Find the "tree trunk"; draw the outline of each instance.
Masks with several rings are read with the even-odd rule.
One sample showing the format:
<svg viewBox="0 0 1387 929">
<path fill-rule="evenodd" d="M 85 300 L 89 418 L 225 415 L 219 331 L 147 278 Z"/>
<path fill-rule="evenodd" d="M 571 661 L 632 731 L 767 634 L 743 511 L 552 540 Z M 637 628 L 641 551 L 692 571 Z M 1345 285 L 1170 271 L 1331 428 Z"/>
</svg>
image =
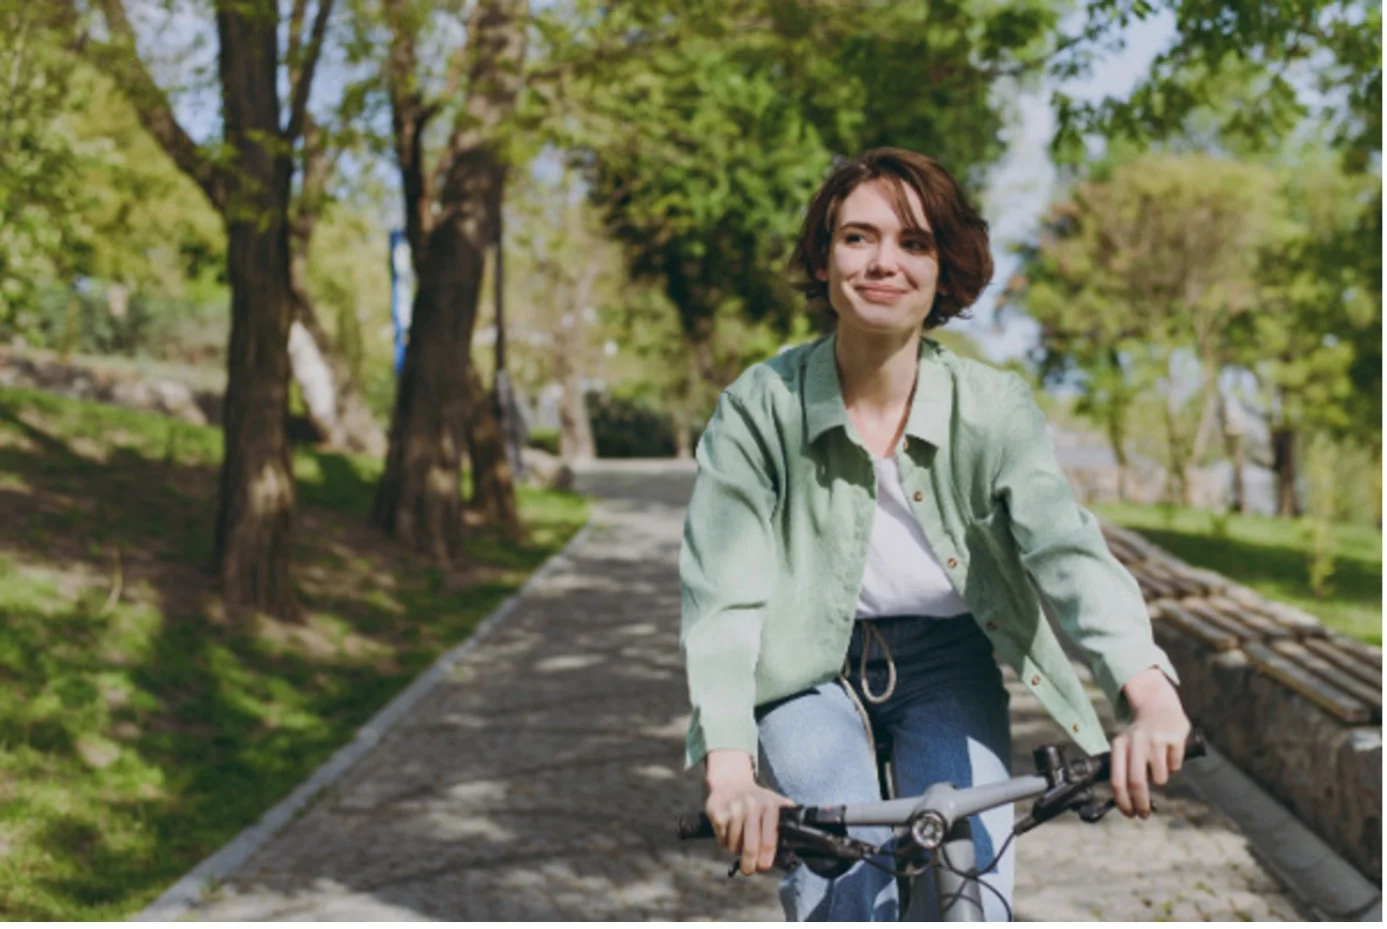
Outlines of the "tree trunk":
<svg viewBox="0 0 1387 929">
<path fill-rule="evenodd" d="M 1197 465 L 1202 462 L 1213 434 L 1220 411 L 1221 393 L 1218 383 L 1218 366 L 1206 365 L 1204 373 L 1204 403 L 1190 454 L 1190 460 Z"/>
<path fill-rule="evenodd" d="M 1172 502 L 1187 506 L 1191 505 L 1191 489 L 1188 478 L 1189 451 L 1179 424 L 1179 410 L 1173 395 L 1173 390 L 1167 394 L 1165 408 L 1165 424 L 1167 429 L 1169 460 L 1167 477 L 1166 498 Z"/>
<path fill-rule="evenodd" d="M 1107 418 L 1107 433 L 1116 463 L 1117 475 L 1117 496 L 1119 502 L 1124 502 L 1129 498 L 1128 485 L 1129 460 L 1125 447 L 1125 428 L 1126 410 L 1125 405 L 1115 402 L 1110 405 Z"/>
<path fill-rule="evenodd" d="M 355 383 L 348 361 L 335 347 L 319 319 L 312 301 L 301 283 L 302 278 L 296 273 L 293 290 L 294 321 L 290 336 L 290 353 L 294 378 L 299 384 L 311 422 L 323 441 L 331 448 L 382 458 L 387 450 L 386 436 Z"/>
<path fill-rule="evenodd" d="M 561 459 L 568 463 L 587 461 L 595 458 L 595 448 L 590 418 L 580 378 L 571 375 L 562 383 L 563 393 L 559 410 L 561 427 L 560 442 Z"/>
<path fill-rule="evenodd" d="M 468 413 L 468 382 L 471 345 L 482 273 L 484 242 L 465 240 L 454 222 L 438 226 L 417 275 L 418 283 L 408 345 L 398 387 L 385 470 L 374 506 L 374 521 L 404 543 L 446 564 L 459 554 L 462 535 L 461 467 Z"/>
<path fill-rule="evenodd" d="M 560 405 L 560 454 L 565 462 L 585 461 L 595 457 L 595 447 L 583 387 L 584 376 L 587 369 L 589 332 L 585 316 L 595 288 L 599 267 L 594 260 L 581 272 L 561 328 L 555 365 L 563 393 Z"/>
<path fill-rule="evenodd" d="M 279 112 L 276 81 L 277 44 L 275 19 L 231 3 L 217 10 L 226 138 L 238 155 L 230 209 L 226 212 L 232 324 L 228 348 L 228 378 L 223 414 L 225 449 L 214 543 L 227 603 L 288 619 L 298 613 L 289 572 L 295 491 L 285 430 L 289 371 L 287 345 L 291 317 L 290 256 L 287 216 L 290 188 L 290 165 L 287 154 L 277 153 Z"/>
<path fill-rule="evenodd" d="M 1245 454 L 1241 416 L 1234 411 L 1227 396 L 1220 392 L 1219 399 L 1219 411 L 1225 444 L 1231 465 L 1231 495 L 1230 508 L 1232 512 L 1246 513 L 1246 496 L 1244 475 L 1245 467 Z"/>
<path fill-rule="evenodd" d="M 1273 467 L 1276 477 L 1276 515 L 1286 517 L 1300 517 L 1303 511 L 1296 492 L 1297 467 L 1295 431 L 1283 425 L 1273 429 L 1271 438 L 1273 457 Z"/>
<path fill-rule="evenodd" d="M 382 459 L 387 449 L 386 435 L 359 391 L 350 366 L 322 325 L 307 286 L 307 265 L 312 238 L 328 196 L 329 168 L 324 150 L 323 133 L 310 117 L 305 120 L 303 144 L 303 172 L 291 224 L 291 253 L 290 276 L 294 316 L 290 336 L 290 368 L 303 396 L 310 421 L 320 440 L 333 449 L 360 453 Z"/>
<path fill-rule="evenodd" d="M 461 462 L 467 426 L 471 350 L 486 251 L 495 242 L 505 170 L 498 149 L 497 134 L 514 109 L 524 57 L 527 4 L 524 0 L 483 0 L 473 6 L 466 28 L 469 93 L 441 159 L 441 187 L 435 202 L 423 157 L 423 133 L 431 111 L 420 97 L 413 29 L 415 21 L 405 3 L 386 4 L 392 30 L 391 73 L 392 120 L 402 180 L 406 221 L 418 287 L 390 432 L 390 446 L 373 513 L 374 521 L 403 542 L 447 563 L 459 554 L 462 535 Z M 474 463 L 474 480 L 489 480 L 483 468 Z"/>
<path fill-rule="evenodd" d="M 468 378 L 469 392 L 467 431 L 468 449 L 472 467 L 472 492 L 467 507 L 486 523 L 500 526 L 507 535 L 515 538 L 521 530 L 512 471 L 507 455 L 505 438 L 497 412 L 496 394 L 487 391 L 475 366 L 470 366 Z"/>
</svg>

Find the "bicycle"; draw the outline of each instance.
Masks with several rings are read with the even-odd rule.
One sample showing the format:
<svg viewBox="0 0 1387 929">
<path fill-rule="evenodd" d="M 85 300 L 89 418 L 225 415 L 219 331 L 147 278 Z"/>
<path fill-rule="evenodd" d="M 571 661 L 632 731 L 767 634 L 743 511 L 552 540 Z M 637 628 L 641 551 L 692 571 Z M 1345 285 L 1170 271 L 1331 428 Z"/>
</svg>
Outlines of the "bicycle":
<svg viewBox="0 0 1387 929">
<path fill-rule="evenodd" d="M 853 805 L 818 807 L 793 806 L 781 809 L 775 866 L 786 871 L 800 863 L 824 878 L 841 876 L 859 860 L 892 874 L 901 882 L 900 921 L 920 921 L 931 917 L 923 911 L 927 895 L 921 882 L 934 870 L 941 921 L 984 921 L 981 886 L 1001 898 L 1009 922 L 1013 914 L 1004 896 L 981 877 L 996 864 L 1016 837 L 1072 809 L 1086 822 L 1095 823 L 1115 807 L 1115 800 L 1097 801 L 1093 786 L 1110 778 L 1110 752 L 1066 762 L 1061 745 L 1045 745 L 1035 749 L 1036 774 L 962 789 L 951 783 L 934 784 L 919 796 Z M 1007 803 L 1017 803 L 1034 798 L 1035 802 L 985 868 L 977 868 L 969 817 Z M 713 826 L 704 812 L 686 814 L 678 818 L 676 832 L 680 840 L 714 838 Z M 849 826 L 892 826 L 893 839 L 879 847 L 847 836 Z M 1186 760 L 1205 755 L 1204 736 L 1194 730 L 1186 741 Z M 728 877 L 736 875 L 739 864 L 734 861 Z M 895 859 L 891 865 L 876 859 L 885 857 Z"/>
</svg>

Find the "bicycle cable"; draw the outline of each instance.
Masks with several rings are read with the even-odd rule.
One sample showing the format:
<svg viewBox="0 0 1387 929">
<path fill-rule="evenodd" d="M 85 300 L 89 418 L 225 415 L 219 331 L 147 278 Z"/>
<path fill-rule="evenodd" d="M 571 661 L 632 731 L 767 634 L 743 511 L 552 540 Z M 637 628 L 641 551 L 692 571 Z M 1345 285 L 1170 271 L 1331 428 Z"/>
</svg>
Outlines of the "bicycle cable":
<svg viewBox="0 0 1387 929">
<path fill-rule="evenodd" d="M 957 876 L 973 880 L 997 897 L 1003 906 L 1007 922 L 1013 921 L 1013 910 L 1003 893 L 983 879 L 982 875 L 996 866 L 1018 833 L 1014 829 L 986 867 L 976 869 L 974 873 L 965 872 L 955 868 L 948 858 L 946 846 L 942 845 L 938 848 L 941 854 L 939 862 L 933 863 L 934 866 L 941 866 Z M 960 898 L 963 891 L 948 896 L 949 901 Z M 941 913 L 946 907 L 945 900 L 940 900 Z"/>
<path fill-rule="evenodd" d="M 875 860 L 871 855 L 894 855 L 891 851 L 877 845 L 875 852 L 859 859 L 864 863 L 894 877 L 913 879 L 925 874 L 931 869 L 940 867 L 966 880 L 973 880 L 998 898 L 1005 912 L 1007 922 L 1013 921 L 1013 909 L 1003 893 L 981 876 L 996 867 L 1018 834 L 1013 830 L 988 864 L 972 873 L 962 871 L 955 867 L 949 859 L 945 846 L 938 846 L 939 858 L 919 868 L 907 867 L 903 869 L 894 868 Z M 941 898 L 939 902 L 941 913 L 955 901 L 962 898 L 964 890 Z"/>
</svg>

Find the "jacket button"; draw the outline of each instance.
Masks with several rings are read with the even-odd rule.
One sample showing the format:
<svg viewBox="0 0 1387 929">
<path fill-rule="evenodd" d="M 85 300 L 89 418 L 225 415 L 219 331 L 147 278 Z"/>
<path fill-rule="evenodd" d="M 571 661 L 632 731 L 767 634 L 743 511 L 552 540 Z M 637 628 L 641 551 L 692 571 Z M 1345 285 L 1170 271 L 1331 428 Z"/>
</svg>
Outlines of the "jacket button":
<svg viewBox="0 0 1387 929">
<path fill-rule="evenodd" d="M 1040 675 L 1036 675 L 1031 678 L 1031 682 L 1030 682 L 1032 686 L 1038 686 L 1041 680 Z"/>
<path fill-rule="evenodd" d="M 990 631 L 995 631 L 997 628 L 997 624 L 989 620 L 986 624 L 986 628 Z"/>
<path fill-rule="evenodd" d="M 916 502 L 920 502 L 924 499 L 924 495 L 922 491 L 916 491 L 913 496 L 913 498 Z"/>
<path fill-rule="evenodd" d="M 949 558 L 946 563 L 949 568 L 956 568 L 958 564 L 957 560 L 954 558 Z"/>
<path fill-rule="evenodd" d="M 1080 725 L 1076 723 L 1072 727 L 1072 731 L 1076 733 L 1080 732 Z"/>
</svg>

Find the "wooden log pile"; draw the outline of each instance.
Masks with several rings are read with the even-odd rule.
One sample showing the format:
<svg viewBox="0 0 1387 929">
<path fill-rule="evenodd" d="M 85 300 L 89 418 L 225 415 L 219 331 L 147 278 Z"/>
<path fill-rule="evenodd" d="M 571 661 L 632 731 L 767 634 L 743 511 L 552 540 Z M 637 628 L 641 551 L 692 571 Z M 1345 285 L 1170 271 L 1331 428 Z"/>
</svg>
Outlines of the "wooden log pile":
<svg viewBox="0 0 1387 929">
<path fill-rule="evenodd" d="M 1382 724 L 1382 651 L 1325 627 L 1312 616 L 1288 605 L 1271 601 L 1216 573 L 1188 565 L 1133 532 L 1104 523 L 1103 530 L 1111 551 L 1135 577 L 1146 599 L 1153 626 L 1164 626 L 1200 643 L 1208 652 L 1221 653 L 1240 649 L 1257 671 L 1299 694 L 1346 725 Z"/>
</svg>

